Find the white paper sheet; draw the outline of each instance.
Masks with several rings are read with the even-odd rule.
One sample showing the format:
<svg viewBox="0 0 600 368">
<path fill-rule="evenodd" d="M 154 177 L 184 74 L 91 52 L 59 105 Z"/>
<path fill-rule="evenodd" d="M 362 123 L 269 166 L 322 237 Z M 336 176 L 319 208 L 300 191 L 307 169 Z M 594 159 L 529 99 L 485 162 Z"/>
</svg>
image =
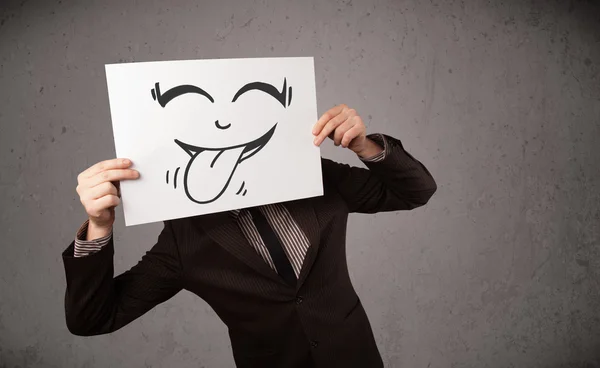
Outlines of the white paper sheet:
<svg viewBox="0 0 600 368">
<path fill-rule="evenodd" d="M 318 196 L 323 194 L 320 154 L 319 148 L 314 146 L 311 130 L 317 119 L 314 62 L 312 57 L 296 58 L 271 58 L 196 60 L 130 63 L 105 65 L 117 157 L 130 158 L 141 175 L 138 180 L 121 182 L 122 205 L 127 226 Z"/>
</svg>

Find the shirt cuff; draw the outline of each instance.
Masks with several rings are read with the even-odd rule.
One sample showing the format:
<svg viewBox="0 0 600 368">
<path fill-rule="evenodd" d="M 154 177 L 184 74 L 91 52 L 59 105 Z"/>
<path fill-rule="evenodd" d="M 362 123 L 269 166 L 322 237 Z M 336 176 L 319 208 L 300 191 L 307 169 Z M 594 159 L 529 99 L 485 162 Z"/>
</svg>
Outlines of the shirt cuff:
<svg viewBox="0 0 600 368">
<path fill-rule="evenodd" d="M 366 137 L 372 140 L 383 148 L 383 151 L 373 156 L 366 158 L 360 158 L 362 161 L 367 162 L 377 162 L 382 161 L 386 157 L 388 149 L 387 146 L 388 146 L 387 142 L 385 138 L 382 134 L 371 134 Z"/>
<path fill-rule="evenodd" d="M 109 234 L 104 237 L 92 240 L 86 240 L 87 233 L 89 222 L 87 219 L 79 229 L 76 236 L 75 240 L 74 249 L 74 257 L 83 257 L 95 253 L 99 251 L 110 242 L 113 234 L 112 229 Z"/>
</svg>

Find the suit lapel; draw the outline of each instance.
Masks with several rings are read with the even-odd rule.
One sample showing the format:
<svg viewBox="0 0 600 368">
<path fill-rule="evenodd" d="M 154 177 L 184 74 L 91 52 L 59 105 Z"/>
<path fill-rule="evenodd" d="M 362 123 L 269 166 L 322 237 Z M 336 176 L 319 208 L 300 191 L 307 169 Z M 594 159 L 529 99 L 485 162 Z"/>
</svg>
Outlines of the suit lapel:
<svg viewBox="0 0 600 368">
<path fill-rule="evenodd" d="M 249 243 L 233 218 L 226 212 L 198 216 L 198 222 L 208 236 L 214 241 L 240 260 L 262 274 L 288 286 L 283 279 L 269 266 Z M 313 199 L 305 199 L 282 203 L 307 237 L 310 244 L 303 263 L 296 288 L 300 288 L 307 277 L 318 253 L 320 242 L 320 228 L 314 208 Z"/>
<path fill-rule="evenodd" d="M 307 276 L 317 256 L 320 244 L 320 228 L 314 208 L 313 201 L 312 199 L 304 199 L 283 203 L 290 213 L 290 214 L 307 237 L 310 244 L 302 266 L 297 285 L 297 289 L 301 287 Z"/>
<path fill-rule="evenodd" d="M 235 221 L 227 211 L 213 214 L 198 216 L 198 222 L 208 236 L 234 256 L 260 273 L 277 281 L 285 284 L 285 281 L 268 265 L 248 242 L 244 235 Z"/>
</svg>

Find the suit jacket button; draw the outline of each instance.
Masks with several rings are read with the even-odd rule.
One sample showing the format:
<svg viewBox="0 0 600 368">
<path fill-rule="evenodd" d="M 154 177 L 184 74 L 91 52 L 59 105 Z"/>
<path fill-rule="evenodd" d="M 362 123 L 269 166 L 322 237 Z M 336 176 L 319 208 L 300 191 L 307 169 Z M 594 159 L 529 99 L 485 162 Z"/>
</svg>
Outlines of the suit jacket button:
<svg viewBox="0 0 600 368">
<path fill-rule="evenodd" d="M 296 299 L 296 304 L 298 305 L 302 304 L 303 300 L 304 299 L 300 296 L 299 295 Z"/>
<path fill-rule="evenodd" d="M 312 345 L 310 346 L 314 348 L 318 347 L 318 342 L 313 340 L 314 341 L 311 341 L 310 345 Z"/>
</svg>

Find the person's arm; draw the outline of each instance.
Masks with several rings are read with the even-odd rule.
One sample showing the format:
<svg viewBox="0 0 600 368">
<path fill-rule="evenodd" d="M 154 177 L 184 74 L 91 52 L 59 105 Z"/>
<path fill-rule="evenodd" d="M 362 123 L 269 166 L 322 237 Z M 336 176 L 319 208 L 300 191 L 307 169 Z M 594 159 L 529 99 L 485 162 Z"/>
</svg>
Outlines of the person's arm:
<svg viewBox="0 0 600 368">
<path fill-rule="evenodd" d="M 375 159 L 362 159 L 368 169 L 338 163 L 322 158 L 322 167 L 325 185 L 337 191 L 347 204 L 350 212 L 369 213 L 402 210 L 410 210 L 425 205 L 435 192 L 437 188 L 435 181 L 425 166 L 404 150 L 400 141 L 387 135 L 368 135 L 369 139 L 377 140 L 381 138 L 384 149 Z"/>
<path fill-rule="evenodd" d="M 181 266 L 178 250 L 171 223 L 167 221 L 155 244 L 133 268 L 113 278 L 114 268 L 113 264 L 114 248 L 112 235 L 104 246 L 92 253 L 79 257 L 75 257 L 75 241 L 62 254 L 67 284 L 65 296 L 65 313 L 67 327 L 71 333 L 81 336 L 89 336 L 109 333 L 117 330 L 139 317 L 157 305 L 171 298 L 182 289 Z"/>
<path fill-rule="evenodd" d="M 333 140 L 335 145 L 349 148 L 364 162 L 368 169 L 342 164 L 323 158 L 322 166 L 325 190 L 335 190 L 345 201 L 350 212 L 371 213 L 386 211 L 409 210 L 426 204 L 437 189 L 435 181 L 424 165 L 417 160 L 405 150 L 400 140 L 381 134 L 366 135 L 366 129 L 362 120 L 355 111 L 342 104 L 331 109 L 324 114 L 315 125 L 312 132 L 315 136 L 315 144 L 319 145 L 328 137 Z"/>
<path fill-rule="evenodd" d="M 76 335 L 88 336 L 109 333 L 119 329 L 145 313 L 156 305 L 170 298 L 182 289 L 181 263 L 171 222 L 166 222 L 157 242 L 134 267 L 114 278 L 114 268 L 113 264 L 114 248 L 112 233 L 115 216 L 115 207 L 120 204 L 119 184 L 121 180 L 134 180 L 139 178 L 139 172 L 131 168 L 132 162 L 127 159 L 112 159 L 95 164 L 78 175 L 78 184 L 76 190 L 89 218 L 80 229 L 75 239 L 62 254 L 66 277 L 65 310 L 66 321 L 69 331 Z"/>
</svg>

